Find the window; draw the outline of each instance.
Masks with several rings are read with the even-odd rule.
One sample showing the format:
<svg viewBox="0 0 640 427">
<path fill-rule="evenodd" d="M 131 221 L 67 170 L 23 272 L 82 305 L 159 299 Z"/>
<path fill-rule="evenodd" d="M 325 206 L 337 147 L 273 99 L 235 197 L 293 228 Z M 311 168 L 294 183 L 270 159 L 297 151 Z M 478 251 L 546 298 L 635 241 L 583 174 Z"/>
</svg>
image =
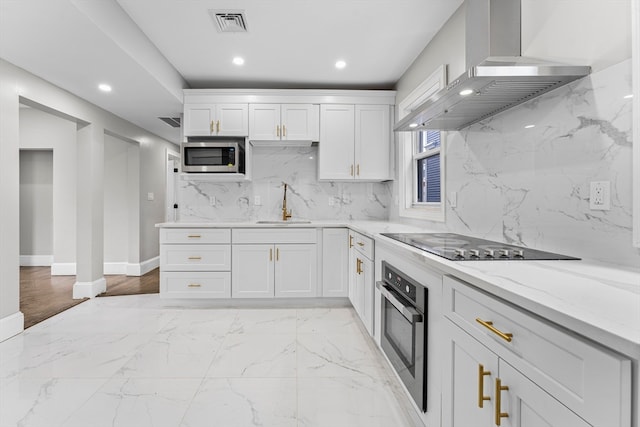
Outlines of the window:
<svg viewBox="0 0 640 427">
<path fill-rule="evenodd" d="M 399 134 L 399 186 L 398 190 L 399 198 L 399 213 L 400 217 L 406 217 L 436 221 L 444 221 L 444 157 L 445 153 L 443 135 L 439 130 L 424 130 L 413 132 L 403 132 Z M 399 118 L 403 117 L 444 85 L 444 67 L 440 67 L 415 90 L 399 104 Z"/>
</svg>

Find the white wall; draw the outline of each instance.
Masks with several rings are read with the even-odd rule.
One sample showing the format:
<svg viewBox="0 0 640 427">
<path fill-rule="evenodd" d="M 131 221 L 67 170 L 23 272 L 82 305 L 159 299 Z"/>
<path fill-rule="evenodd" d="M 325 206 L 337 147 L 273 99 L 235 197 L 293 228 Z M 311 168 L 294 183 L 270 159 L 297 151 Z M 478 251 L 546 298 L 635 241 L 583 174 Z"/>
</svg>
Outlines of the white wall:
<svg viewBox="0 0 640 427">
<path fill-rule="evenodd" d="M 81 261 L 78 256 L 78 279 L 92 286 L 102 279 L 102 265 L 104 249 L 102 168 L 104 164 L 103 149 L 105 131 L 126 140 L 137 141 L 141 146 L 141 195 L 153 190 L 157 197 L 151 202 L 137 200 L 141 205 L 139 219 L 141 231 L 140 254 L 146 259 L 158 256 L 158 233 L 152 224 L 164 221 L 164 155 L 166 147 L 175 149 L 175 145 L 156 136 L 25 71 L 5 61 L 0 59 L 0 160 L 4 166 L 0 170 L 0 198 L 2 205 L 0 212 L 0 341 L 22 330 L 21 315 L 19 311 L 19 195 L 20 103 L 35 106 L 71 121 L 78 125 L 76 149 L 80 147 L 76 164 L 81 175 L 76 181 L 79 198 L 75 202 L 85 217 L 76 219 L 76 233 L 77 251 L 87 255 Z M 97 173 L 81 166 L 93 166 Z"/>
<path fill-rule="evenodd" d="M 19 148 L 25 150 L 53 150 L 53 216 L 52 220 L 53 244 L 52 250 L 53 260 L 52 270 L 67 274 L 74 274 L 76 257 L 76 179 L 77 175 L 76 132 L 76 123 L 49 113 L 33 108 L 21 108 L 19 116 L 20 125 L 19 130 Z"/>
<path fill-rule="evenodd" d="M 128 242 L 129 230 L 128 214 L 129 210 L 128 188 L 129 184 L 128 155 L 129 143 L 107 135 L 105 139 L 104 155 L 105 169 L 104 196 L 104 263 L 127 263 L 129 248 Z"/>
<path fill-rule="evenodd" d="M 49 150 L 20 150 L 20 251 L 21 259 L 26 258 L 30 261 L 35 259 L 39 256 L 51 256 L 53 252 L 53 152 Z M 39 265 L 32 262 L 28 262 L 22 265 Z"/>
</svg>

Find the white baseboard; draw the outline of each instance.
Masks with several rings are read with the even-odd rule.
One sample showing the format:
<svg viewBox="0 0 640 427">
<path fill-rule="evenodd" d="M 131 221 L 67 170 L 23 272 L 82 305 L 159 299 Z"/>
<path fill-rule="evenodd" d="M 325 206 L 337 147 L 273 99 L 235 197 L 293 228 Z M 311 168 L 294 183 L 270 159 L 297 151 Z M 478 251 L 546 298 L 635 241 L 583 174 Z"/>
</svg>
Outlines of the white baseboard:
<svg viewBox="0 0 640 427">
<path fill-rule="evenodd" d="M 4 341 L 14 336 L 19 334 L 24 331 L 24 316 L 22 312 L 18 311 L 18 312 L 0 319 L 0 342 Z"/>
<path fill-rule="evenodd" d="M 20 255 L 20 266 L 51 266 L 53 261 L 53 255 Z"/>
<path fill-rule="evenodd" d="M 139 275 L 143 275 L 159 267 L 159 259 L 160 261 L 159 255 L 155 257 L 142 262 L 140 265 L 141 270 Z"/>
<path fill-rule="evenodd" d="M 105 262 L 103 269 L 105 275 L 127 275 L 129 263 L 128 265 L 126 262 Z"/>
<path fill-rule="evenodd" d="M 51 265 L 51 275 L 54 276 L 60 276 L 60 275 L 64 276 L 71 275 L 76 276 L 76 263 L 59 263 L 53 262 Z"/>
<path fill-rule="evenodd" d="M 76 282 L 73 287 L 73 299 L 93 298 L 102 293 L 106 292 L 106 279 L 103 277 L 92 282 Z"/>
</svg>

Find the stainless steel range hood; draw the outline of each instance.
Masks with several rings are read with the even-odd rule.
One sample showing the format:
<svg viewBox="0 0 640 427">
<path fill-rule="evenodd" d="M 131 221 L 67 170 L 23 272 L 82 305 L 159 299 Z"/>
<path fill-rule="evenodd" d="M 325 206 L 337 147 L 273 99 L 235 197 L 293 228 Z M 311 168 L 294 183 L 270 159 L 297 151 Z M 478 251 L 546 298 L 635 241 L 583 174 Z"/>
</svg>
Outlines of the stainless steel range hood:
<svg viewBox="0 0 640 427">
<path fill-rule="evenodd" d="M 590 73 L 590 67 L 547 62 L 521 56 L 521 6 L 519 0 L 466 0 L 465 41 L 467 71 L 449 83 L 447 87 L 437 92 L 396 124 L 393 131 L 413 131 L 421 129 L 446 130 L 459 130 L 585 76 Z"/>
</svg>

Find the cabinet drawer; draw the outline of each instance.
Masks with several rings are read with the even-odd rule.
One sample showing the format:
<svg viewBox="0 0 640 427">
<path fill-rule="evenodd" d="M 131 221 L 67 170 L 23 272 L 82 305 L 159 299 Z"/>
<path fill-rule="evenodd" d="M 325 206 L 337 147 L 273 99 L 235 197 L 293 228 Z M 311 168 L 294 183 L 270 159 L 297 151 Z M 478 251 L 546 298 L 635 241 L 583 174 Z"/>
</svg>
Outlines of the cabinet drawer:
<svg viewBox="0 0 640 427">
<path fill-rule="evenodd" d="M 183 243 L 204 244 L 222 244 L 231 242 L 231 229 L 197 228 L 162 228 L 160 231 L 160 244 L 179 244 Z"/>
<path fill-rule="evenodd" d="M 314 228 L 293 228 L 289 229 L 256 228 L 252 229 L 232 229 L 232 239 L 234 244 L 242 244 L 265 243 L 269 244 L 288 243 L 316 243 L 317 237 L 317 230 Z"/>
<path fill-rule="evenodd" d="M 352 244 L 362 255 L 366 257 L 370 260 L 374 259 L 374 240 L 361 234 L 354 231 L 353 235 Z"/>
<path fill-rule="evenodd" d="M 162 297 L 183 298 L 231 298 L 231 272 L 162 272 L 160 276 L 160 288 Z"/>
<path fill-rule="evenodd" d="M 161 271 L 230 271 L 231 265 L 231 245 L 166 245 L 161 245 L 160 258 Z"/>
<path fill-rule="evenodd" d="M 561 329 L 538 317 L 508 304 L 451 277 L 444 277 L 444 314 L 453 321 L 550 394 L 594 426 L 626 426 L 630 424 L 631 362 L 622 356 Z M 508 336 L 500 337 L 501 333 L 511 334 L 511 342 L 507 341 Z"/>
</svg>

